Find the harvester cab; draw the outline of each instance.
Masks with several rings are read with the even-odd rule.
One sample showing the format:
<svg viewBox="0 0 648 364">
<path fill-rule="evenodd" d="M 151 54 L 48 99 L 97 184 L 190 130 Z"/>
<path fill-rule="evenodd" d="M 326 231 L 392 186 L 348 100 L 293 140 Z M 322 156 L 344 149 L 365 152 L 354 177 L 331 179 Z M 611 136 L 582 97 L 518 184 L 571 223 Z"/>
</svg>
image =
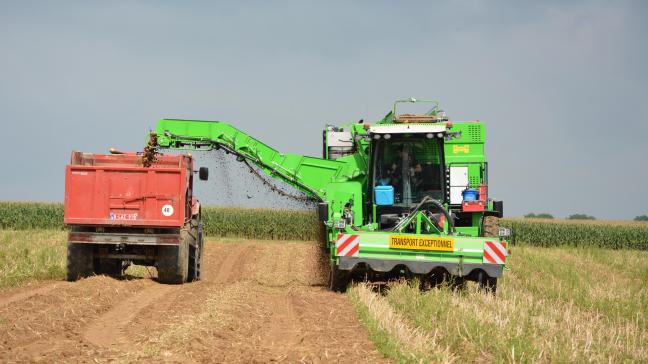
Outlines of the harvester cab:
<svg viewBox="0 0 648 364">
<path fill-rule="evenodd" d="M 420 101 L 412 98 L 408 100 L 400 100 L 395 103 L 392 112 L 387 115 L 385 122 L 371 126 L 368 130 L 370 165 L 369 186 L 372 190 L 376 214 L 375 219 L 379 229 L 388 229 L 419 211 L 424 215 L 417 218 L 426 218 L 434 223 L 434 231 L 439 232 L 437 226 L 443 228 L 443 221 L 453 221 L 448 212 L 440 202 L 444 201 L 446 188 L 443 147 L 444 138 L 452 136 L 447 129 L 445 113 L 439 110 L 437 101 Z M 408 114 L 396 114 L 396 105 L 401 102 L 432 102 L 436 105 L 424 115 Z M 426 231 L 432 227 L 425 225 Z M 423 202 L 421 206 L 415 207 Z"/>
</svg>

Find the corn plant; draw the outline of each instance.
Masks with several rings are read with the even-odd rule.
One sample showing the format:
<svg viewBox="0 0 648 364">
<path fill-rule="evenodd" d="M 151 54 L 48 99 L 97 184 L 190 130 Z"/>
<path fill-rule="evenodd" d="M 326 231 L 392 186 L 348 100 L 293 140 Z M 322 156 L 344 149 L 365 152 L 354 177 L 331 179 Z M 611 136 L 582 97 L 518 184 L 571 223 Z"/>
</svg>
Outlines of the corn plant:
<svg viewBox="0 0 648 364">
<path fill-rule="evenodd" d="M 560 246 L 589 247 L 595 247 L 615 249 L 627 249 L 648 250 L 648 224 L 640 222 L 602 222 L 566 221 L 515 219 L 506 219 L 502 221 L 502 225 L 510 228 L 512 234 L 510 239 L 513 244 L 522 244 L 545 247 Z"/>
</svg>

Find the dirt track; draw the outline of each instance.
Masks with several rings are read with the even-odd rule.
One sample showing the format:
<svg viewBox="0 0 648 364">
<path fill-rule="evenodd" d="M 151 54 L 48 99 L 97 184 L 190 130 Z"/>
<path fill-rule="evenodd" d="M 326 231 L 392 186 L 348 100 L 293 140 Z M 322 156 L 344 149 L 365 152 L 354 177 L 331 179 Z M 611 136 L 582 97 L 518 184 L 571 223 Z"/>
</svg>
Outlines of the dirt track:
<svg viewBox="0 0 648 364">
<path fill-rule="evenodd" d="M 382 360 L 362 328 L 348 299 L 343 295 L 328 292 L 324 286 L 325 276 L 316 246 L 302 243 L 242 242 L 212 242 L 207 245 L 203 281 L 179 286 L 162 285 L 149 278 L 120 280 L 99 276 L 73 283 L 63 282 L 48 282 L 0 294 L 0 362 L 121 362 L 144 361 L 185 362 L 378 362 Z"/>
</svg>

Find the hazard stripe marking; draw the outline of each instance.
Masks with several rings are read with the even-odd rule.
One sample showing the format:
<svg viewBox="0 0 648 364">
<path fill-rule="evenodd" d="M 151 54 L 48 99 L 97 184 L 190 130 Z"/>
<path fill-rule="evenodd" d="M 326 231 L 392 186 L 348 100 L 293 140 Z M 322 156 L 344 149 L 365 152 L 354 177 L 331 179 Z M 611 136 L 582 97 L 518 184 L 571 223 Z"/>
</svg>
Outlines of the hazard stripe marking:
<svg viewBox="0 0 648 364">
<path fill-rule="evenodd" d="M 507 255 L 506 246 L 506 242 L 494 242 L 488 241 L 484 243 L 483 261 L 486 263 L 495 264 L 505 264 Z"/>
<path fill-rule="evenodd" d="M 338 256 L 345 256 L 349 257 L 354 256 L 358 256 L 359 248 L 359 235 L 347 234 L 339 234 L 338 239 L 336 243 L 336 251 Z"/>
<path fill-rule="evenodd" d="M 491 257 L 491 261 L 496 264 L 502 264 L 503 259 L 500 257 L 492 247 L 487 244 L 484 249 L 485 253 L 489 253 L 487 254 Z"/>
<path fill-rule="evenodd" d="M 359 252 L 359 245 L 355 245 L 347 254 L 347 256 L 357 256 L 358 250 Z"/>
<path fill-rule="evenodd" d="M 483 253 L 484 256 L 484 260 L 489 263 L 494 263 L 495 261 L 485 249 Z"/>
<path fill-rule="evenodd" d="M 337 249 L 338 253 L 345 250 L 347 247 L 351 246 L 354 240 L 355 240 L 353 235 L 349 236 L 345 237 L 347 238 L 341 239 L 340 240 L 342 241 L 338 247 L 337 245 Z"/>
<path fill-rule="evenodd" d="M 358 246 L 357 242 L 357 235 L 353 236 L 346 241 L 339 249 L 338 247 L 338 255 L 343 256 L 350 256 L 349 252 Z"/>
</svg>

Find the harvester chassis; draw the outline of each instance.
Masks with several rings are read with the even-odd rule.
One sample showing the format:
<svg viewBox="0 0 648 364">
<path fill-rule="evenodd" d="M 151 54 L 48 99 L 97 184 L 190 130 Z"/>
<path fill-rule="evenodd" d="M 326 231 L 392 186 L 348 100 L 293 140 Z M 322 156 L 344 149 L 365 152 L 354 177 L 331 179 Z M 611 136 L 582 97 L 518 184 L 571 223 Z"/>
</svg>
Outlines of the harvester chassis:
<svg viewBox="0 0 648 364">
<path fill-rule="evenodd" d="M 323 133 L 323 158 L 280 152 L 227 123 L 216 121 L 161 119 L 150 139 L 157 148 L 196 151 L 221 150 L 249 166 L 257 166 L 255 174 L 264 173 L 271 178 L 285 182 L 318 203 L 317 210 L 330 260 L 329 287 L 336 291 L 344 291 L 349 280 L 358 276 L 418 278 L 422 280 L 458 282 L 475 281 L 482 287 L 494 292 L 497 281 L 508 263 L 509 244 L 504 238 L 508 234 L 500 231 L 497 219 L 503 216 L 503 202 L 491 199 L 488 190 L 488 164 L 484 155 L 485 127 L 481 121 L 451 122 L 438 107 L 438 102 L 412 99 L 396 101 L 392 111 L 376 123 L 368 124 L 362 120 L 339 127 L 328 125 Z M 434 107 L 424 115 L 396 114 L 397 102 L 435 102 Z"/>
</svg>

